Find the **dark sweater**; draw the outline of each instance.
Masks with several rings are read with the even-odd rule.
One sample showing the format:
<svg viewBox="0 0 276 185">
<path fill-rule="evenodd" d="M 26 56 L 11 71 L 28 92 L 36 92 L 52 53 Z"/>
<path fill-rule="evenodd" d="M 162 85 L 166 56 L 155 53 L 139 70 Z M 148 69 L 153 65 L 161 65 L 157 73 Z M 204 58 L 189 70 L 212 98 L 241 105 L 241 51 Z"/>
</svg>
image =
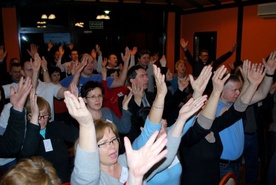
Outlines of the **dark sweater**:
<svg viewBox="0 0 276 185">
<path fill-rule="evenodd" d="M 206 130 L 201 127 L 197 124 L 193 125 L 188 131 L 182 138 L 179 150 L 180 150 L 180 156 L 183 169 L 182 175 L 181 184 L 186 185 L 214 185 L 219 183 L 220 177 L 220 165 L 219 167 L 221 153 L 223 148 L 219 134 L 219 132 L 235 123 L 236 121 L 240 119 L 244 113 L 236 111 L 232 105 L 227 111 L 219 117 L 215 118 L 211 127 L 210 130 Z M 207 141 L 205 137 L 211 131 L 214 135 L 215 140 Z"/>
<path fill-rule="evenodd" d="M 20 150 L 22 146 L 24 138 L 25 128 L 25 111 L 19 112 L 11 108 L 10 111 L 10 116 L 9 118 L 7 127 L 3 135 L 0 136 L 0 157 L 15 157 L 16 155 Z"/>
<path fill-rule="evenodd" d="M 40 126 L 29 123 L 28 122 L 26 136 L 24 144 L 20 154 L 20 158 L 27 157 L 36 156 L 36 155 L 44 157 L 47 160 L 52 163 L 57 172 L 60 179 L 61 177 L 62 182 L 70 182 L 70 176 L 69 157 L 68 148 L 65 142 L 75 142 L 78 137 L 78 130 L 76 127 L 67 125 L 62 122 L 48 122 L 46 129 L 45 139 L 50 139 L 52 145 L 53 151 L 46 152 L 44 146 L 44 142 L 43 144 L 44 138 L 40 134 Z"/>
</svg>

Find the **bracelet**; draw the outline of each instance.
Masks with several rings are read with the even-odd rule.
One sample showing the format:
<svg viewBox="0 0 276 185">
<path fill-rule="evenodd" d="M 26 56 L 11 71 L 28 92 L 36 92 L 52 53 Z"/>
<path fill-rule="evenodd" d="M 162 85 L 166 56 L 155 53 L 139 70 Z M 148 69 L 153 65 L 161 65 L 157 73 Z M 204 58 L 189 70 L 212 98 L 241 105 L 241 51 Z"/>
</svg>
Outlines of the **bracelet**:
<svg viewBox="0 0 276 185">
<path fill-rule="evenodd" d="M 161 105 L 162 106 L 154 105 L 155 104 L 151 105 L 155 108 L 159 109 L 163 109 L 165 107 Z"/>
<path fill-rule="evenodd" d="M 49 70 L 47 69 L 42 69 L 43 72 L 47 72 Z"/>
<path fill-rule="evenodd" d="M 266 73 L 265 76 L 270 77 L 274 77 L 274 74 L 271 75 L 271 74 Z"/>
</svg>

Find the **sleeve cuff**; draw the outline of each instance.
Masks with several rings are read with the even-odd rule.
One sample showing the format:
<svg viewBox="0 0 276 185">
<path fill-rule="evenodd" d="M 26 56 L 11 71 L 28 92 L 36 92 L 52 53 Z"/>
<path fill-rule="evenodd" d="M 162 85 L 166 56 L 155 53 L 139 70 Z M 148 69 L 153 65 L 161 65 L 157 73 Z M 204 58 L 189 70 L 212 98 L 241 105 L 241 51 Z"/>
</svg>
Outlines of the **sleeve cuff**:
<svg viewBox="0 0 276 185">
<path fill-rule="evenodd" d="M 206 129 L 210 129 L 212 125 L 213 121 L 214 120 L 204 117 L 201 113 L 197 119 L 198 124 L 203 128 Z"/>
<path fill-rule="evenodd" d="M 240 98 L 239 98 L 235 101 L 234 106 L 235 110 L 239 111 L 240 112 L 244 112 L 246 109 L 248 105 L 242 102 Z"/>
</svg>

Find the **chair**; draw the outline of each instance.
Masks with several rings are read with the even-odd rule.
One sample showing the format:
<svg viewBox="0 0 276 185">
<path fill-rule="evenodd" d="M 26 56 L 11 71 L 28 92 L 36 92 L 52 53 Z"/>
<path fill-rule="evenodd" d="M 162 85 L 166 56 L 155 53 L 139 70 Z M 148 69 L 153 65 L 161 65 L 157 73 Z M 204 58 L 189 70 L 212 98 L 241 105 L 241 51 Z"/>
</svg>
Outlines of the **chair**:
<svg viewBox="0 0 276 185">
<path fill-rule="evenodd" d="M 220 181 L 219 185 L 235 185 L 237 184 L 237 180 L 236 175 L 232 172 L 228 172 L 228 173 L 224 175 L 224 176 Z"/>
</svg>

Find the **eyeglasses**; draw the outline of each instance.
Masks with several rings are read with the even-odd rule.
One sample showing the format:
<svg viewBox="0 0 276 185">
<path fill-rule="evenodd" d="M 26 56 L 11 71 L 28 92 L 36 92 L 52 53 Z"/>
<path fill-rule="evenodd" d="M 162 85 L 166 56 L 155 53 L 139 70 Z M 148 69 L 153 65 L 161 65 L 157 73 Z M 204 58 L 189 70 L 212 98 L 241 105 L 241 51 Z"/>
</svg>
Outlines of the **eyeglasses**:
<svg viewBox="0 0 276 185">
<path fill-rule="evenodd" d="M 90 97 L 85 97 L 93 100 L 100 99 L 104 98 L 103 97 L 103 95 L 97 95 L 99 96 L 93 95 Z"/>
<path fill-rule="evenodd" d="M 41 120 L 42 118 L 45 119 L 49 118 L 49 114 L 45 114 L 45 115 L 38 116 L 38 120 Z"/>
<path fill-rule="evenodd" d="M 105 143 L 98 144 L 98 148 L 106 148 L 112 144 L 110 143 L 114 144 L 118 144 L 120 140 L 120 138 L 114 138 L 109 141 L 103 142 Z"/>
</svg>

